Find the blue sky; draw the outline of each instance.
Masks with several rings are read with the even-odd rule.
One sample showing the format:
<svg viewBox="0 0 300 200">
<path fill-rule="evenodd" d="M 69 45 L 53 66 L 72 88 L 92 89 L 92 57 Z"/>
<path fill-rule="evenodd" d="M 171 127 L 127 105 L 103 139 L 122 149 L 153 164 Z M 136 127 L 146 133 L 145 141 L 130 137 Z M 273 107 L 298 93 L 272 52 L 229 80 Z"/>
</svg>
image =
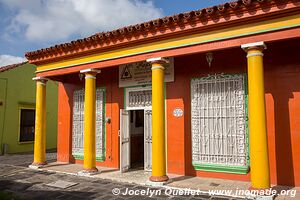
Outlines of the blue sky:
<svg viewBox="0 0 300 200">
<path fill-rule="evenodd" d="M 127 25 L 141 22 L 172 14 L 203 8 L 228 2 L 228 0 L 128 0 L 0 0 L 0 66 L 20 62 L 24 59 L 25 52 L 47 47 L 51 45 L 57 44 L 88 36 L 97 32 L 110 30 Z"/>
</svg>

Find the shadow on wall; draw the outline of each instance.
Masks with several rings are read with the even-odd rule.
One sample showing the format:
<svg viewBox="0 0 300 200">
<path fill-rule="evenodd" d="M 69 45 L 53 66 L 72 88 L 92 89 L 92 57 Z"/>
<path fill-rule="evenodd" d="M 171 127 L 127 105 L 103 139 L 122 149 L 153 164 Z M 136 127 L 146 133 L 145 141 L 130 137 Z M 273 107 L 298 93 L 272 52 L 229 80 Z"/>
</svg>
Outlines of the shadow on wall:
<svg viewBox="0 0 300 200">
<path fill-rule="evenodd" d="M 297 50 L 296 50 L 295 42 L 291 40 L 292 41 L 284 41 L 285 44 L 277 43 L 268 45 L 268 49 L 266 50 L 264 59 L 265 63 L 265 92 L 272 95 L 274 103 L 273 105 L 267 102 L 267 110 L 274 110 L 274 121 L 269 121 L 272 120 L 270 116 L 267 119 L 272 126 L 270 129 L 274 128 L 274 132 L 268 129 L 269 137 L 274 134 L 275 151 L 276 177 L 277 185 L 285 185 L 292 186 L 299 185 L 299 181 L 295 178 L 299 176 L 299 171 L 297 162 L 299 162 L 300 156 L 300 152 L 299 147 L 295 146 L 295 144 L 300 144 L 299 137 L 296 137 L 296 134 L 299 122 L 300 110 L 299 100 L 300 88 L 299 80 L 300 74 L 300 58 L 296 54 Z M 283 52 L 289 52 L 287 53 L 281 53 Z"/>
<path fill-rule="evenodd" d="M 300 144 L 300 139 L 299 135 L 300 125 L 300 86 L 299 82 L 300 72 L 300 58 L 297 54 L 297 44 L 299 44 L 299 40 L 290 40 L 269 44 L 267 44 L 268 49 L 264 51 L 265 87 L 269 145 L 269 154 L 271 182 L 274 184 L 291 186 L 300 185 L 300 166 L 299 162 L 300 158 L 300 148 L 296 145 Z M 177 92 L 173 94 L 168 93 L 169 99 L 179 98 L 183 98 L 185 114 L 184 123 L 184 143 L 185 175 L 231 179 L 250 181 L 250 176 L 222 173 L 206 173 L 202 171 L 195 171 L 192 165 L 191 151 L 192 149 L 191 139 L 190 92 L 190 78 L 207 76 L 207 74 L 229 73 L 247 73 L 246 53 L 237 48 L 228 50 L 214 52 L 214 60 L 210 69 L 207 65 L 204 54 L 202 54 L 179 57 L 175 59 L 175 66 L 176 82 L 168 87 Z M 235 55 L 235 59 L 232 59 L 231 55 Z"/>
<path fill-rule="evenodd" d="M 280 185 L 288 185 L 293 186 L 295 185 L 294 174 L 293 157 L 292 153 L 291 134 L 290 119 L 289 112 L 290 114 L 289 107 L 289 101 L 293 96 L 293 92 L 286 90 L 281 91 L 274 91 L 272 94 L 274 101 L 274 107 L 275 139 L 276 164 L 277 184 Z"/>
<path fill-rule="evenodd" d="M 295 124 L 297 124 L 295 116 L 300 114 L 295 105 L 292 101 L 294 101 L 295 96 L 294 94 L 300 92 L 300 88 L 299 83 L 295 83 L 297 82 L 296 76 L 300 77 L 300 72 L 297 73 L 281 72 L 275 75 L 277 79 L 274 79 L 274 74 L 268 74 L 270 80 L 269 83 L 270 87 L 265 89 L 269 89 L 274 101 L 273 109 L 274 109 L 274 129 L 275 148 L 276 170 L 276 181 L 278 185 L 284 185 L 295 186 L 295 168 L 294 166 L 297 160 L 298 159 L 293 157 L 293 147 L 292 143 L 300 143 L 294 140 L 298 139 L 292 134 L 296 132 L 295 128 Z M 300 156 L 295 151 L 294 155 Z"/>
</svg>

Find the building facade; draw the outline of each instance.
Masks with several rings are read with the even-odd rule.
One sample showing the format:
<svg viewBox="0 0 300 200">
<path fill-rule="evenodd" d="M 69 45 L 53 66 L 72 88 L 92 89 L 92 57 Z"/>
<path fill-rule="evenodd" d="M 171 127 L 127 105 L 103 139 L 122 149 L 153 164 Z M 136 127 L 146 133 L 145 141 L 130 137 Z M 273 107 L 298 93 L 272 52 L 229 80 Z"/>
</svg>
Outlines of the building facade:
<svg viewBox="0 0 300 200">
<path fill-rule="evenodd" d="M 35 118 L 35 90 L 36 86 L 32 79 L 35 74 L 36 66 L 26 63 L 21 63 L 12 65 L 0 67 L 0 137 L 1 155 L 4 153 L 16 153 L 31 152 L 33 151 Z M 47 117 L 47 144 L 46 149 L 56 149 L 57 145 L 57 122 L 58 88 L 57 83 L 52 81 L 48 83 L 47 94 L 47 109 L 46 113 Z"/>
<path fill-rule="evenodd" d="M 247 0 L 232 2 L 209 8 L 188 12 L 118 29 L 110 32 L 98 33 L 90 37 L 25 54 L 29 62 L 37 65 L 37 115 L 34 165 L 39 167 L 45 164 L 44 148 L 45 126 L 45 86 L 49 79 L 59 81 L 58 114 L 58 161 L 82 163 L 85 174 L 97 172 L 96 165 L 117 168 L 124 173 L 131 168 L 143 166 L 144 170 L 152 171 L 151 181 L 158 182 L 168 181 L 167 173 L 204 177 L 251 181 L 253 188 L 262 189 L 269 188 L 271 184 L 300 186 L 299 144 L 300 118 L 299 68 L 300 62 L 298 47 L 300 40 L 300 1 Z"/>
</svg>

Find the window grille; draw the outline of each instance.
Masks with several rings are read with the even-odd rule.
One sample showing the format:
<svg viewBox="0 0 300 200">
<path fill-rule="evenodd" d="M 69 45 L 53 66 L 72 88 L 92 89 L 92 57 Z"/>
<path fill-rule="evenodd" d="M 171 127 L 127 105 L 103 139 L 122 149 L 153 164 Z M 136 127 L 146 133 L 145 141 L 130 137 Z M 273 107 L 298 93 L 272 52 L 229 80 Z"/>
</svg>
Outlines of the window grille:
<svg viewBox="0 0 300 200">
<path fill-rule="evenodd" d="M 150 90 L 136 91 L 130 91 L 128 92 L 129 98 L 128 106 L 126 107 L 130 108 L 134 108 L 136 109 L 140 108 L 142 109 L 146 107 L 151 107 L 152 103 L 152 93 L 151 88 Z"/>
<path fill-rule="evenodd" d="M 247 149 L 247 135 L 246 137 L 247 121 L 245 103 L 245 86 L 244 82 L 245 77 L 242 75 L 224 75 L 214 75 L 199 79 L 193 79 L 191 82 L 191 101 L 192 123 L 192 159 L 194 164 L 210 164 L 226 166 L 247 166 L 247 158 L 248 154 Z"/>
<path fill-rule="evenodd" d="M 84 151 L 83 146 L 84 148 L 84 89 L 74 91 L 73 102 L 73 123 L 72 136 L 73 134 L 72 141 L 72 154 L 77 158 L 83 158 Z M 101 88 L 97 88 L 96 91 L 96 157 L 101 160 L 105 157 L 104 135 L 105 128 L 104 117 L 104 108 L 105 90 Z"/>
<path fill-rule="evenodd" d="M 105 122 L 104 111 L 104 89 L 98 88 L 96 91 L 96 157 L 103 157 L 104 155 L 104 133 L 105 125 L 104 120 Z"/>
</svg>

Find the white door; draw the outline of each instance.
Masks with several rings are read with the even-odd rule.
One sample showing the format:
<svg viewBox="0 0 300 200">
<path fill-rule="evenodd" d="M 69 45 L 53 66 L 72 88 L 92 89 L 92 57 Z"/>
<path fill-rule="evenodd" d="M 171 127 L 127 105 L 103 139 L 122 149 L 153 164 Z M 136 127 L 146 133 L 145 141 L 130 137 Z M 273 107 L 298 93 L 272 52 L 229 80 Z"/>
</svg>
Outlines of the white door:
<svg viewBox="0 0 300 200">
<path fill-rule="evenodd" d="M 145 109 L 144 112 L 144 167 L 146 171 L 152 171 L 152 110 L 150 109 Z"/>
<path fill-rule="evenodd" d="M 120 171 L 123 172 L 127 172 L 130 167 L 130 140 L 129 121 L 129 111 L 121 109 L 120 112 Z"/>
</svg>

